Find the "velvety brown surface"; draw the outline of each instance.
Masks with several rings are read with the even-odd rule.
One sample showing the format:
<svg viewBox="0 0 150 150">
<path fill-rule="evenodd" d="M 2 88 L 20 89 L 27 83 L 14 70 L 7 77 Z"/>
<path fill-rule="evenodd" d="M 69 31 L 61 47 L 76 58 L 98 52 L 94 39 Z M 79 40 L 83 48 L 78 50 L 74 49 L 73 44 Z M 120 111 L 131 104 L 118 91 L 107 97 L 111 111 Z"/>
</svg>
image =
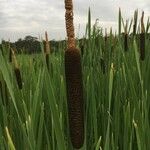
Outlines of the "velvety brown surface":
<svg viewBox="0 0 150 150">
<path fill-rule="evenodd" d="M 67 95 L 68 106 L 69 120 L 70 134 L 73 147 L 75 148 L 79 148 L 83 145 L 84 141 L 84 123 L 83 98 L 83 88 L 82 73 L 81 62 L 80 53 L 78 49 L 72 48 L 74 49 L 69 49 L 65 51 L 65 73 L 66 77 Z"/>
</svg>

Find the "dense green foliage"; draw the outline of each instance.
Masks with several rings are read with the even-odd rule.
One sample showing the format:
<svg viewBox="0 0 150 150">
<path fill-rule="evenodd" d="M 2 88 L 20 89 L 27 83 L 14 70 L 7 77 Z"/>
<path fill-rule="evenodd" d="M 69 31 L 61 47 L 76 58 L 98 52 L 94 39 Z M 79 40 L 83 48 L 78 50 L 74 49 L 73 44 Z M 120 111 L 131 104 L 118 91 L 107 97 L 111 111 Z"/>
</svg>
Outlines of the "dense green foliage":
<svg viewBox="0 0 150 150">
<path fill-rule="evenodd" d="M 85 111 L 85 142 L 82 149 L 87 150 L 97 150 L 101 149 L 106 150 L 149 150 L 150 148 L 149 138 L 150 132 L 150 83 L 150 38 L 145 33 L 145 61 L 140 61 L 139 36 L 135 36 L 131 35 L 128 41 L 128 51 L 124 51 L 124 36 L 120 34 L 115 36 L 110 32 L 109 37 L 104 37 L 101 31 L 95 25 L 92 29 L 90 26 L 90 14 L 87 28 L 86 39 L 82 41 L 82 61 L 84 85 Z M 7 47 L 3 46 L 3 55 L 0 51 L 0 138 L 0 149 L 3 150 L 8 149 L 15 150 L 40 150 L 44 149 L 53 150 L 71 150 L 72 148 L 70 141 L 68 126 L 67 107 L 66 93 L 64 71 L 64 56 L 65 44 L 59 44 L 58 53 L 52 53 L 49 58 L 50 66 L 48 71 L 44 55 L 43 44 L 41 44 L 42 54 L 26 55 L 18 55 L 17 58 L 19 64 L 23 82 L 23 89 L 21 90 L 18 88 L 13 66 L 8 60 L 9 56 Z"/>
</svg>

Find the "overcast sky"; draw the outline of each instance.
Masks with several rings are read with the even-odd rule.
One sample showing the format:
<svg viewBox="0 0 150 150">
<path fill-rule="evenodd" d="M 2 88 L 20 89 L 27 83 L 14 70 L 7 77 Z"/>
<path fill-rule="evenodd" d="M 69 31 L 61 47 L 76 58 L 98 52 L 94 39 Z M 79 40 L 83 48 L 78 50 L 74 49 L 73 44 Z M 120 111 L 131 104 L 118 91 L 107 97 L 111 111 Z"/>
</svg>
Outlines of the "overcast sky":
<svg viewBox="0 0 150 150">
<path fill-rule="evenodd" d="M 38 36 L 43 34 L 46 29 L 49 35 L 50 39 L 63 39 L 66 37 L 65 28 L 64 13 L 65 15 L 64 6 L 64 0 L 0 0 L 0 39 L 4 39 L 6 40 L 10 39 L 12 41 L 16 40 L 21 37 L 22 38 L 27 35 Z M 105 28 L 108 28 L 112 26 L 115 31 L 117 28 L 118 8 L 121 7 L 123 16 L 126 20 L 127 19 L 132 17 L 135 9 L 139 9 L 140 16 L 143 9 L 145 12 L 145 19 L 150 15 L 150 0 L 74 0 L 74 19 L 76 34 L 76 36 L 81 36 L 84 34 L 85 28 L 87 21 L 88 9 L 90 5 L 92 17 L 92 22 L 94 23 L 96 19 L 99 19 L 99 25 Z"/>
</svg>

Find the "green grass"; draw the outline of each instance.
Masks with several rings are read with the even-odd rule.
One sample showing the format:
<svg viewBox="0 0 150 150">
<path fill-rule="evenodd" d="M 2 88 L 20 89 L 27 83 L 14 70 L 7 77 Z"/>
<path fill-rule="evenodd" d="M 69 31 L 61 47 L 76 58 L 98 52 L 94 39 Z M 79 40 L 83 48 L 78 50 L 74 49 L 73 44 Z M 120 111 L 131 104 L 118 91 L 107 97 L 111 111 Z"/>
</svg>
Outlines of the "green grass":
<svg viewBox="0 0 150 150">
<path fill-rule="evenodd" d="M 139 39 L 138 34 L 136 37 L 131 35 L 129 42 L 129 50 L 124 53 L 123 36 L 121 33 L 121 11 L 119 14 L 119 36 L 110 35 L 105 43 L 101 30 L 95 27 L 91 28 L 91 23 L 90 11 L 89 13 L 89 21 L 85 37 L 88 39 L 84 41 L 84 54 L 82 59 L 84 87 L 85 109 L 85 142 L 82 150 L 100 150 L 98 149 L 106 150 L 146 150 L 150 149 L 149 137 L 150 133 L 150 83 L 149 85 L 150 77 L 150 43 L 149 45 L 150 36 L 147 31 L 146 35 L 146 57 L 144 61 L 139 60 Z M 20 64 L 20 69 L 23 81 L 23 89 L 19 91 L 17 84 L 13 68 L 13 65 L 8 62 L 9 55 L 8 57 L 7 49 L 3 46 L 4 56 L 0 53 L 0 131 L 0 149 L 20 150 L 69 150 L 73 149 L 70 142 L 68 122 L 67 110 L 66 90 L 64 72 L 64 53 L 65 47 L 60 45 L 58 52 L 50 55 L 50 71 L 47 70 L 44 54 L 30 55 L 26 55 L 22 54 L 17 56 L 18 63 Z M 103 73 L 101 62 L 101 58 L 103 58 L 105 65 L 105 73 Z"/>
</svg>

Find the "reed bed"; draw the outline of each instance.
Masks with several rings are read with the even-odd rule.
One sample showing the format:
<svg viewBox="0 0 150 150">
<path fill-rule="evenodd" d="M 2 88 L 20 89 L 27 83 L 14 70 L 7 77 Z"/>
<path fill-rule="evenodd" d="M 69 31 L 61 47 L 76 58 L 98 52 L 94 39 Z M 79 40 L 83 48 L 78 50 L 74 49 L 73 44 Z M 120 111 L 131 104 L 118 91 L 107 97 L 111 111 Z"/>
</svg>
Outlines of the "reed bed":
<svg viewBox="0 0 150 150">
<path fill-rule="evenodd" d="M 83 90 L 83 95 L 68 95 L 66 85 L 70 89 L 69 85 L 74 86 L 82 82 L 79 79 L 77 83 L 71 82 L 67 85 L 65 74 L 65 63 L 70 62 L 68 66 L 71 72 L 67 73 L 74 79 L 73 75 L 77 66 L 73 65 L 75 60 L 67 60 L 73 57 L 78 59 L 79 53 L 75 50 L 72 57 L 69 55 L 74 51 L 65 52 L 66 44 L 60 45 L 57 53 L 51 53 L 49 57 L 53 70 L 50 74 L 45 60 L 45 55 L 42 42 L 41 43 L 42 53 L 30 55 L 20 54 L 15 54 L 15 61 L 20 65 L 17 65 L 21 73 L 22 89 L 18 88 L 19 86 L 16 81 L 16 77 L 14 71 L 14 59 L 12 56 L 12 63 L 9 62 L 9 48 L 3 45 L 0 51 L 0 115 L 0 149 L 23 150 L 73 150 L 76 143 L 72 144 L 74 133 L 78 138 L 82 132 L 84 135 L 84 143 L 80 150 L 117 150 L 150 150 L 149 138 L 150 132 L 150 88 L 149 84 L 150 76 L 150 45 L 149 20 L 144 26 L 144 56 L 141 60 L 141 51 L 143 48 L 140 35 L 141 31 L 137 28 L 137 11 L 134 13 L 133 22 L 127 29 L 128 37 L 128 49 L 125 53 L 124 38 L 124 34 L 120 33 L 125 32 L 123 24 L 123 20 L 120 8 L 118 22 L 119 34 L 113 35 L 111 30 L 107 34 L 107 39 L 102 30 L 95 25 L 91 27 L 91 16 L 89 10 L 88 22 L 85 36 L 82 45 L 84 50 L 81 60 L 76 60 L 82 64 L 77 67 L 82 67 Z M 68 105 L 67 97 L 75 100 L 76 96 L 83 97 L 84 101 L 83 106 L 84 110 L 84 129 L 79 128 L 78 133 L 73 127 L 71 137 L 69 128 L 76 124 L 69 126 L 68 107 L 74 105 Z M 77 48 L 80 46 L 80 41 L 76 40 Z M 73 102 L 76 108 L 82 106 Z M 80 122 L 79 118 L 75 118 L 74 123 L 77 119 Z M 82 76 L 79 72 L 78 76 Z M 76 89 L 77 94 L 79 89 Z"/>
</svg>

